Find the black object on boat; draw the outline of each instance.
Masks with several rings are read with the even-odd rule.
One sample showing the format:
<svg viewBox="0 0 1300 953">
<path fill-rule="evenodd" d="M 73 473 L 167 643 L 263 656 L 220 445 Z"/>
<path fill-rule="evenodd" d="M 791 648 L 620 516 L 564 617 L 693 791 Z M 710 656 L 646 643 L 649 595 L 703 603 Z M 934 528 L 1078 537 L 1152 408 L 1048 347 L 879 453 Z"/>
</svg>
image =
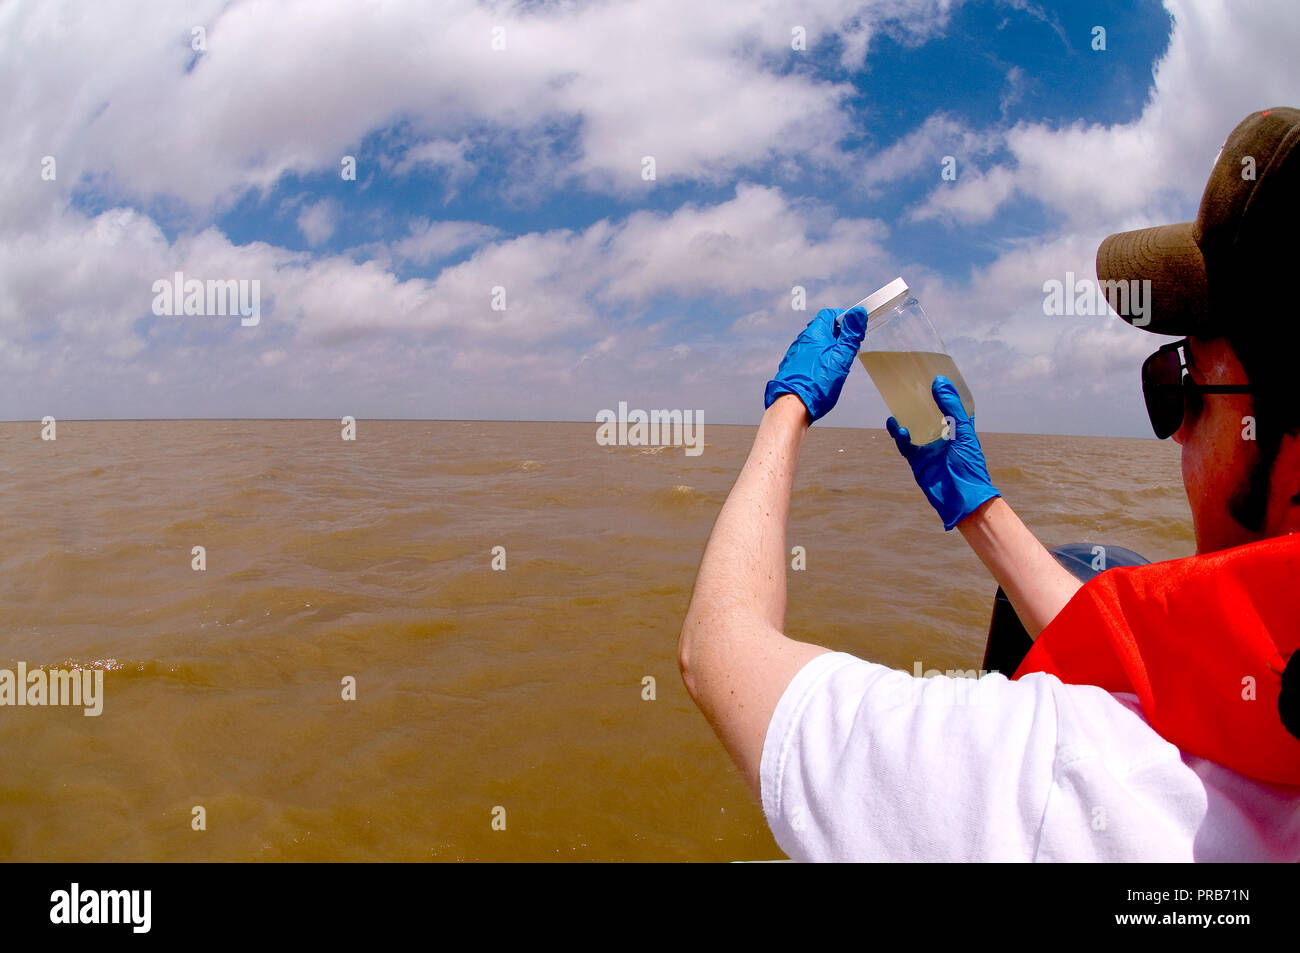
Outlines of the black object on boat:
<svg viewBox="0 0 1300 953">
<path fill-rule="evenodd" d="M 996 593 L 982 668 L 987 672 L 996 671 L 1011 678 L 1033 644 L 1003 590 L 999 587 Z M 1124 547 L 1087 543 L 1071 543 L 1055 547 L 1050 550 L 1059 563 L 1084 583 L 1100 572 L 1113 567 L 1145 565 L 1149 562 L 1146 558 Z"/>
</svg>

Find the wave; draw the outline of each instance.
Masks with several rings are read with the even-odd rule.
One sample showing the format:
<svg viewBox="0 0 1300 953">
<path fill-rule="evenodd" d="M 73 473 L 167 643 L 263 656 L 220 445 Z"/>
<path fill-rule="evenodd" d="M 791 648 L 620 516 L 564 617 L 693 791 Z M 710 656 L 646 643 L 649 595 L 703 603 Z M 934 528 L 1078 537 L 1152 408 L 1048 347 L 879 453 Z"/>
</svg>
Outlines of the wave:
<svg viewBox="0 0 1300 953">
<path fill-rule="evenodd" d="M 709 493 L 704 492 L 691 485 L 680 484 L 655 490 L 648 495 L 649 504 L 653 509 L 677 512 L 686 512 L 705 505 L 720 505 L 723 500 Z"/>
<path fill-rule="evenodd" d="M 155 659 L 69 657 L 54 661 L 39 661 L 28 658 L 9 658 L 1 666 L 12 670 L 21 660 L 28 672 L 58 670 L 87 671 L 102 670 L 115 679 L 145 679 L 168 678 L 190 686 L 213 686 L 221 683 L 214 666 Z"/>
</svg>

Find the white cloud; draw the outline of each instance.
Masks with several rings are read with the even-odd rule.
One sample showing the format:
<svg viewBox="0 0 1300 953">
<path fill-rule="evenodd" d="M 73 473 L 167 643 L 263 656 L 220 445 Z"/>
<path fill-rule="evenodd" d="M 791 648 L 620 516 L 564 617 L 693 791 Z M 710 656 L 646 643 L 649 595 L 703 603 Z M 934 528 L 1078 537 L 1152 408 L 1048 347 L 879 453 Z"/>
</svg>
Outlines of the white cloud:
<svg viewBox="0 0 1300 953">
<path fill-rule="evenodd" d="M 316 247 L 329 239 L 335 232 L 335 213 L 334 203 L 329 200 L 322 200 L 303 209 L 297 220 L 297 225 L 309 246 Z"/>
<path fill-rule="evenodd" d="M 734 200 L 703 208 L 686 204 L 668 216 L 639 211 L 628 218 L 612 241 L 603 299 L 640 301 L 665 293 L 699 297 L 740 295 L 763 290 L 784 295 L 788 311 L 790 287 L 799 283 L 824 282 L 848 269 L 862 269 L 883 255 L 878 244 L 889 232 L 882 222 L 863 219 L 835 219 L 827 208 L 790 202 L 778 189 L 751 185 L 738 187 Z"/>
<path fill-rule="evenodd" d="M 987 155 L 1001 144 L 1001 136 L 994 129 L 975 131 L 958 117 L 945 113 L 934 113 L 919 126 L 888 147 L 868 157 L 857 177 L 870 194 L 879 194 L 883 185 L 914 176 L 929 176 L 938 182 L 943 158 L 950 155 L 957 159 L 959 167 L 964 170 L 973 159 Z"/>
<path fill-rule="evenodd" d="M 995 428 L 1143 431 L 1136 365 L 1158 341 L 1111 318 L 1048 318 L 1041 313 L 1043 281 L 1091 275 L 1096 246 L 1108 232 L 1191 217 L 1219 143 L 1238 120 L 1256 108 L 1300 101 L 1300 72 L 1291 49 L 1300 25 L 1296 4 L 1168 1 L 1177 25 L 1140 117 L 1117 126 L 1022 123 L 1004 131 L 974 128 L 958 114 L 938 113 L 879 155 L 851 164 L 835 145 L 846 126 L 846 87 L 809 69 L 839 32 L 841 65 L 858 68 L 881 30 L 912 43 L 943 28 L 952 6 L 942 2 L 700 4 L 692 0 L 487 7 L 462 1 L 363 5 L 347 0 L 203 0 L 178 11 L 171 3 L 88 4 L 17 2 L 0 5 L 1 173 L 18 186 L 0 193 L 0 392 L 9 414 L 40 414 L 55 397 L 93 413 L 331 414 L 342 390 L 382 414 L 571 416 L 573 406 L 637 392 L 710 408 L 712 419 L 755 419 L 761 387 L 793 335 L 820 306 L 848 306 L 901 269 L 913 284 L 979 395 L 981 422 Z M 620 190 L 625 209 L 639 207 L 641 156 L 654 154 L 663 185 L 693 178 L 731 187 L 746 168 L 766 161 L 793 177 L 830 168 L 874 189 L 916 175 L 934 175 L 936 188 L 903 216 L 967 227 L 988 223 L 1014 195 L 1039 199 L 1060 225 L 1003 245 L 992 263 L 963 278 L 938 274 L 943 262 L 895 260 L 886 227 L 766 185 L 740 184 L 732 197 L 507 236 L 476 221 L 417 221 L 408 235 L 325 258 L 256 242 L 236 245 L 209 224 L 211 208 L 291 172 L 337 174 L 342 154 L 358 155 L 358 190 L 394 173 L 431 168 L 453 193 L 491 165 L 504 194 L 548 196 L 577 184 Z M 260 278 L 264 293 L 262 324 L 151 317 L 151 283 L 179 269 L 194 277 Z M 96 208 L 137 199 L 143 208 L 191 206 L 192 217 L 153 218 L 124 208 L 83 215 L 69 205 L 75 185 L 94 194 Z M 837 421 L 879 427 L 883 408 L 865 384 L 849 385 Z M 340 226 L 337 205 L 302 209 L 300 228 L 314 247 Z M 186 74 L 193 23 L 208 25 L 208 50 Z M 394 266 L 432 267 L 472 251 L 455 265 L 404 281 Z M 938 182 L 938 158 L 958 156 L 958 183 Z M 807 27 L 809 52 L 789 51 L 790 28 Z M 808 312 L 791 310 L 791 285 L 808 287 Z M 40 157 L 58 158 L 58 180 L 40 181 Z M 507 51 L 490 50 L 491 27 L 506 26 Z M 506 288 L 507 310 L 491 310 L 493 287 Z M 1013 98 L 1025 78 L 1010 71 L 1004 94 Z M 370 133 L 401 129 L 367 152 Z"/>
<path fill-rule="evenodd" d="M 982 222 L 1016 191 L 1040 200 L 1073 228 L 1104 228 L 1140 215 L 1153 224 L 1192 216 L 1219 148 L 1233 127 L 1251 111 L 1300 102 L 1300 73 L 1293 40 L 1300 32 L 1300 5 L 1283 0 L 1245 5 L 1224 0 L 1165 0 L 1175 24 L 1168 49 L 1154 68 L 1153 88 L 1140 116 L 1130 123 L 1109 126 L 1078 123 L 1059 128 L 1041 123 L 1019 123 L 1006 134 L 1006 145 L 1016 160 L 1001 171 L 991 170 L 962 199 L 968 217 L 956 216 L 958 222 Z M 1103 58 L 1118 53 L 1092 53 L 1098 70 L 1106 68 Z M 933 206 L 942 207 L 941 189 L 936 189 Z"/>
<path fill-rule="evenodd" d="M 878 221 L 835 219 L 826 207 L 793 203 L 776 188 L 742 185 L 731 200 L 705 207 L 686 205 L 669 214 L 637 212 L 620 222 L 602 220 L 580 231 L 564 230 L 530 234 L 485 244 L 467 260 L 443 270 L 435 279 L 400 281 L 373 261 L 358 266 L 345 259 L 331 259 L 279 275 L 279 287 L 291 289 L 292 312 L 307 336 L 332 339 L 369 330 L 457 328 L 468 334 L 510 334 L 524 340 L 539 340 L 596 323 L 607 309 L 632 315 L 664 295 L 729 302 L 757 295 L 788 294 L 793 283 L 825 281 L 838 272 L 859 268 L 882 255 L 877 243 L 886 230 Z M 492 310 L 493 288 L 504 289 L 505 310 Z"/>
<path fill-rule="evenodd" d="M 1018 66 L 1013 66 L 1007 72 L 1006 83 L 999 99 L 999 109 L 1002 119 L 1006 121 L 1011 108 L 1022 99 L 1030 82 L 1024 69 Z"/>
<path fill-rule="evenodd" d="M 392 244 L 391 251 L 397 257 L 421 265 L 426 265 L 433 261 L 467 248 L 477 246 L 496 236 L 500 232 L 497 228 L 473 222 L 459 221 L 443 221 L 431 222 L 426 219 L 420 219 L 411 224 L 411 235 Z"/>
<path fill-rule="evenodd" d="M 607 187 L 640 188 L 640 159 L 656 155 L 661 179 L 720 178 L 739 166 L 784 157 L 806 162 L 839 162 L 834 142 L 847 128 L 842 104 L 851 87 L 813 78 L 809 67 L 837 31 L 850 38 L 847 59 L 859 61 L 875 25 L 891 17 L 911 37 L 941 29 L 953 4 L 947 0 L 835 0 L 810 6 L 793 0 L 703 5 L 692 0 L 494 7 L 465 0 L 371 4 L 345 0 L 203 0 L 180 9 L 168 0 L 84 3 L 26 0 L 0 9 L 0 126 L 7 131 L 2 170 L 15 178 L 35 174 L 41 155 L 54 154 L 61 164 L 59 191 L 88 176 L 126 198 L 171 196 L 200 209 L 229 201 L 248 188 L 269 188 L 284 172 L 338 171 L 341 156 L 354 151 L 367 134 L 402 118 L 424 141 L 406 161 L 446 166 L 455 185 L 474 171 L 466 155 L 476 136 L 538 129 L 539 123 L 576 122 L 580 138 L 570 166 L 561 171 Z M 205 25 L 208 46 L 189 71 L 191 26 Z M 808 52 L 789 49 L 792 26 L 807 28 Z M 491 49 L 494 27 L 505 29 L 505 50 Z M 28 216 L 37 213 L 39 195 L 19 200 Z M 358 180 L 366 175 L 367 156 L 359 156 Z"/>
<path fill-rule="evenodd" d="M 146 344 L 133 330 L 134 322 L 151 313 L 152 281 L 169 275 L 167 240 L 153 221 L 129 209 L 115 209 L 88 221 L 74 212 L 52 218 L 40 232 L 29 232 L 15 240 L 0 242 L 0 334 L 11 344 L 6 354 L 38 366 L 41 373 L 54 377 L 72 352 L 126 358 L 142 351 Z"/>
<path fill-rule="evenodd" d="M 959 165 L 957 179 L 935 189 L 923 203 L 910 211 L 909 216 L 912 221 L 938 220 L 965 225 L 987 222 L 1014 190 L 1016 181 L 1014 173 L 1002 166 L 995 166 L 986 173 L 974 169 L 963 171 Z"/>
<path fill-rule="evenodd" d="M 456 140 L 433 140 L 419 143 L 405 150 L 398 161 L 393 164 L 393 172 L 400 175 L 420 166 L 428 166 L 445 171 L 453 184 L 462 184 L 472 178 L 476 170 L 475 164 L 468 159 L 471 144 L 467 136 Z"/>
<path fill-rule="evenodd" d="M 663 214 L 640 212 L 618 221 L 602 220 L 581 230 L 558 230 L 489 241 L 467 259 L 428 278 L 399 279 L 382 257 L 358 262 L 342 255 L 319 258 L 258 242 L 235 246 L 215 227 L 168 242 L 154 222 L 134 211 L 115 210 L 90 218 L 71 211 L 23 243 L 0 243 L 0 362 L 8 365 L 3 392 L 11 407 L 29 397 L 33 382 L 50 378 L 50 355 L 57 354 L 56 378 L 82 382 L 82 394 L 140 394 L 133 383 L 149 369 L 164 369 L 159 386 L 183 387 L 186 369 L 202 354 L 206 372 L 240 376 L 250 367 L 290 369 L 274 387 L 314 378 L 324 395 L 333 389 L 323 374 L 376 375 L 362 360 L 392 361 L 374 355 L 421 340 L 443 350 L 451 368 L 469 375 L 489 348 L 510 349 L 492 368 L 516 367 L 521 374 L 566 378 L 582 358 L 608 370 L 634 353 L 694 362 L 699 352 L 671 321 L 643 328 L 631 323 L 663 296 L 710 301 L 720 317 L 709 333 L 723 333 L 743 309 L 736 302 L 778 301 L 789 317 L 789 288 L 798 281 L 817 289 L 880 260 L 883 225 L 865 220 L 835 219 L 831 208 L 793 201 L 775 188 L 745 185 L 728 201 Z M 179 270 L 188 278 L 259 280 L 264 314 L 260 326 L 242 329 L 237 318 L 152 317 L 152 283 Z M 455 247 L 494 230 L 473 222 L 424 223 L 406 254 Z M 497 400 L 526 404 L 521 379 L 512 379 Z M 504 288 L 506 310 L 491 307 L 496 287 Z M 601 342 L 590 348 L 572 343 L 574 334 Z M 57 331 L 57 350 L 40 342 Z M 185 405 L 168 401 L 169 413 Z"/>
<path fill-rule="evenodd" d="M 1011 244 L 992 264 L 975 270 L 967 283 L 940 280 L 926 287 L 924 301 L 970 377 L 978 380 L 985 408 L 992 406 L 999 427 L 1143 435 L 1149 433 L 1137 382 L 1141 359 L 1164 340 L 1134 329 L 1114 317 L 1047 317 L 1042 314 L 1043 281 L 1065 279 L 1067 270 L 1084 280 L 1094 279 L 1096 248 L 1109 233 L 1193 218 L 1218 149 L 1233 127 L 1250 112 L 1269 106 L 1300 103 L 1300 62 L 1295 59 L 1292 39 L 1300 33 L 1300 6 L 1284 1 L 1244 5 L 1218 0 L 1165 0 L 1175 22 L 1168 49 L 1154 68 L 1153 87 L 1140 115 L 1132 122 L 1114 125 L 1020 123 L 1007 132 L 1005 143 L 1014 160 L 980 173 L 960 172 L 957 184 L 940 183 L 910 215 L 962 227 L 987 223 L 1012 196 L 1023 195 L 1042 201 L 1058 224 L 1041 234 Z"/>
</svg>

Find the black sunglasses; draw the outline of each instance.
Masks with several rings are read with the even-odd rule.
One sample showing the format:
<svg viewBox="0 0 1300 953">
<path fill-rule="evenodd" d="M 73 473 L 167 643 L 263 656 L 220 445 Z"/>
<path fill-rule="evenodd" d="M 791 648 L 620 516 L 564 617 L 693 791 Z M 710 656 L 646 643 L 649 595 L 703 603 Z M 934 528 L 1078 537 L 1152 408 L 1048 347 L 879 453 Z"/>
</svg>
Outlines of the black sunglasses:
<svg viewBox="0 0 1300 953">
<path fill-rule="evenodd" d="M 1201 394 L 1248 394 L 1254 392 L 1249 385 L 1198 385 L 1187 371 L 1186 352 L 1187 338 L 1163 346 L 1145 360 L 1142 366 L 1141 376 L 1144 399 L 1153 430 L 1158 438 L 1166 439 L 1178 431 L 1183 422 L 1185 410 L 1190 407 L 1190 415 L 1193 419 L 1200 411 Z"/>
</svg>

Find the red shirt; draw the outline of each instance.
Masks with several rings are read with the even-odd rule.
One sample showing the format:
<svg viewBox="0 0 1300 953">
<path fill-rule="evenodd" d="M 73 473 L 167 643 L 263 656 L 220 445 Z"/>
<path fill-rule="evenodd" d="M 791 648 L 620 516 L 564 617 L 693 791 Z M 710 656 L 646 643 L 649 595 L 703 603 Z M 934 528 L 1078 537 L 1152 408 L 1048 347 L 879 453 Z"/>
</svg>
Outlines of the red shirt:
<svg viewBox="0 0 1300 953">
<path fill-rule="evenodd" d="M 1300 643 L 1300 536 L 1300 532 L 1209 554 L 1135 567 L 1116 567 L 1100 574 L 1085 584 L 1040 635 L 1013 678 L 1033 672 L 1051 673 L 1067 683 L 1096 685 L 1110 691 L 1136 694 L 1151 726 L 1181 750 L 1218 763 L 1249 777 L 1275 784 L 1300 785 L 1300 741 L 1283 727 L 1277 710 L 1282 667 Z"/>
</svg>

